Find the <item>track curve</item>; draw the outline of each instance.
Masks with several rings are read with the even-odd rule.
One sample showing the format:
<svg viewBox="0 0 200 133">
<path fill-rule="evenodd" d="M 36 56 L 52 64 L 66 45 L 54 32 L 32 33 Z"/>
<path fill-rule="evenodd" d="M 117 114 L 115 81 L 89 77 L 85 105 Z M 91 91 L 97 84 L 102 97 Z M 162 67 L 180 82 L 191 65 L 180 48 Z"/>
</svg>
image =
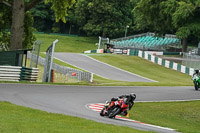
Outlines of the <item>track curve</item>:
<svg viewBox="0 0 200 133">
<path fill-rule="evenodd" d="M 89 72 L 91 72 L 102 77 L 113 80 L 125 81 L 132 82 L 158 82 L 135 74 L 127 71 L 123 70 L 120 69 L 107 64 L 96 60 L 90 57 L 83 54 L 71 53 L 56 53 L 55 52 L 54 57 L 67 63 L 77 67 L 85 70 Z"/>
<path fill-rule="evenodd" d="M 87 109 L 85 106 L 90 103 L 103 103 L 110 98 L 118 96 L 122 94 L 125 94 L 133 92 L 137 94 L 136 102 L 139 101 L 151 101 L 186 100 L 190 100 L 199 99 L 200 91 L 195 91 L 191 86 L 185 87 L 101 87 L 79 86 L 68 86 L 46 85 L 37 85 L 15 84 L 0 84 L 0 101 L 8 101 L 15 104 L 29 107 L 46 111 L 56 113 L 60 113 L 84 118 L 100 122 L 119 125 L 127 126 L 138 129 L 165 133 L 169 132 L 168 130 L 160 129 L 153 127 L 146 126 L 138 123 L 132 123 L 128 122 L 104 118 L 99 116 L 99 113 Z"/>
</svg>

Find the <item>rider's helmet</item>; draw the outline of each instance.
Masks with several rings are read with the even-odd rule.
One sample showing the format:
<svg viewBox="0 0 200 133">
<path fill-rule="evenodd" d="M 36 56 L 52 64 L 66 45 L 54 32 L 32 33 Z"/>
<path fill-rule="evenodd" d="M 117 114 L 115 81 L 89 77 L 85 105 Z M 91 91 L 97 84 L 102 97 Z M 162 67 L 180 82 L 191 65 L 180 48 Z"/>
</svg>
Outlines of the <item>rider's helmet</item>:
<svg viewBox="0 0 200 133">
<path fill-rule="evenodd" d="M 197 74 L 199 74 L 199 69 L 196 69 L 195 72 Z"/>
<path fill-rule="evenodd" d="M 136 94 L 135 93 L 131 93 L 130 95 L 133 102 L 136 98 Z"/>
<path fill-rule="evenodd" d="M 199 75 L 199 69 L 195 69 L 194 72 L 196 73 L 193 73 Z"/>
</svg>

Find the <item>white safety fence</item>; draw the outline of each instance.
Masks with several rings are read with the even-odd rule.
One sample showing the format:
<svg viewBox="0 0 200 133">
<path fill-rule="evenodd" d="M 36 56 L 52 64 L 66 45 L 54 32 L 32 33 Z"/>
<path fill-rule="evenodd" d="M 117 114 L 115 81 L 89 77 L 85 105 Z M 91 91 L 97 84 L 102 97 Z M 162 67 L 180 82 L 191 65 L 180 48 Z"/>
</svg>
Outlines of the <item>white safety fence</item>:
<svg viewBox="0 0 200 133">
<path fill-rule="evenodd" d="M 179 71 L 186 74 L 191 75 L 193 75 L 194 71 L 194 68 L 187 67 L 183 65 L 170 61 L 160 58 L 148 53 L 149 52 L 143 51 L 139 51 L 138 54 L 139 57 L 143 58 L 152 62 L 163 66 L 168 68 L 173 69 L 177 71 Z"/>
</svg>

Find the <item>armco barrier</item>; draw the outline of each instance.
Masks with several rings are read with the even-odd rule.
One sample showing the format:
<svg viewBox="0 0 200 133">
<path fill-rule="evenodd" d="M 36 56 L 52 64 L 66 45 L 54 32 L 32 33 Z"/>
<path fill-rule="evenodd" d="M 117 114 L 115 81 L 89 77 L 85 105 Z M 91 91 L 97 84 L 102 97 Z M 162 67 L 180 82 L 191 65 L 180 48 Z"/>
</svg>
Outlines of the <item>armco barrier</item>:
<svg viewBox="0 0 200 133">
<path fill-rule="evenodd" d="M 194 69 L 192 68 L 187 67 L 183 65 L 178 64 L 174 62 L 170 61 L 160 58 L 148 53 L 148 52 L 143 51 L 139 51 L 138 54 L 139 57 L 143 58 L 152 62 L 156 64 L 162 65 L 162 66 L 176 70 L 181 72 L 192 76 L 194 71 Z"/>
<path fill-rule="evenodd" d="M 11 66 L 0 66 L 0 81 L 36 81 L 38 76 L 38 68 L 29 68 L 25 67 Z"/>
<path fill-rule="evenodd" d="M 19 81 L 20 79 L 21 67 L 13 66 L 0 66 L 0 81 Z"/>
</svg>

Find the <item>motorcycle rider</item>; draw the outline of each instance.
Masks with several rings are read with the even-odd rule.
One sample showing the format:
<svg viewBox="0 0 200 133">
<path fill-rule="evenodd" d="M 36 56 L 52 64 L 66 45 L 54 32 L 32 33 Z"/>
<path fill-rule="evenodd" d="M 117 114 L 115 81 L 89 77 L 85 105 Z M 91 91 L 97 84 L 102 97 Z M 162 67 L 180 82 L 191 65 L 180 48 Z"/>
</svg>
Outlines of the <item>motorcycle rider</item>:
<svg viewBox="0 0 200 133">
<path fill-rule="evenodd" d="M 133 105 L 134 105 L 134 101 L 136 98 L 136 94 L 135 93 L 131 93 L 131 94 L 118 96 L 117 98 L 112 98 L 111 101 L 108 101 L 107 100 L 107 104 L 108 106 L 112 100 L 113 101 L 117 101 L 124 98 L 126 100 L 124 100 L 126 105 L 129 105 L 129 109 L 130 111 Z M 126 116 L 128 113 L 126 109 L 125 111 L 120 114 Z"/>
<path fill-rule="evenodd" d="M 195 75 L 200 76 L 199 73 L 199 69 L 195 69 L 193 76 Z"/>
</svg>

